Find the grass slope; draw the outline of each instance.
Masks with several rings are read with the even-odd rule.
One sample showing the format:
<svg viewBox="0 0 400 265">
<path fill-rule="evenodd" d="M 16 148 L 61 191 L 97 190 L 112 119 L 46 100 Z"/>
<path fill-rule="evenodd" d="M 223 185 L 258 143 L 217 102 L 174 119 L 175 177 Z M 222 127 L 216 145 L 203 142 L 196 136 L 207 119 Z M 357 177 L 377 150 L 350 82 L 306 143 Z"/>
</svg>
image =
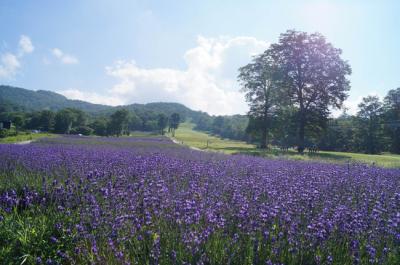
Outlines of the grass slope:
<svg viewBox="0 0 400 265">
<path fill-rule="evenodd" d="M 181 143 L 188 146 L 203 150 L 212 151 L 218 151 L 230 154 L 234 153 L 243 152 L 250 152 L 256 150 L 254 145 L 246 143 L 242 141 L 236 141 L 232 140 L 224 139 L 210 135 L 206 133 L 193 130 L 194 124 L 190 123 L 182 123 L 176 131 L 175 134 L 175 139 Z"/>
<path fill-rule="evenodd" d="M 217 138 L 206 133 L 193 130 L 194 125 L 189 123 L 183 123 L 177 130 L 175 136 L 176 140 L 186 145 L 203 150 L 223 152 L 229 154 L 246 154 L 266 157 L 271 158 L 279 158 L 301 160 L 313 160 L 336 163 L 345 163 L 350 162 L 374 164 L 379 166 L 388 167 L 400 167 L 400 155 L 390 154 L 373 155 L 357 153 L 322 151 L 318 153 L 310 154 L 306 153 L 302 155 L 298 154 L 295 150 L 290 150 L 286 152 L 281 151 L 278 149 L 273 149 L 265 151 L 255 148 L 255 145 L 248 144 L 242 141 L 236 141 Z"/>
</svg>

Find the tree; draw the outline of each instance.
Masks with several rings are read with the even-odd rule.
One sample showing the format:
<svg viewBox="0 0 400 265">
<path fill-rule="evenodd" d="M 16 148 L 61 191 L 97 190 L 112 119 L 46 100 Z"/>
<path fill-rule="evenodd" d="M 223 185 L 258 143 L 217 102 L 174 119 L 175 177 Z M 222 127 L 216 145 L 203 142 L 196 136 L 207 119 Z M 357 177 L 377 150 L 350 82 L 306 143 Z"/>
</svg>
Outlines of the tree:
<svg viewBox="0 0 400 265">
<path fill-rule="evenodd" d="M 171 115 L 169 119 L 169 127 L 172 132 L 172 136 L 175 137 L 175 130 L 179 127 L 180 119 L 180 115 L 178 113 L 175 113 L 171 114 Z"/>
<path fill-rule="evenodd" d="M 75 127 L 85 127 L 87 123 L 88 118 L 86 113 L 83 111 L 79 109 L 70 108 L 74 115 L 74 120 L 72 126 Z"/>
<path fill-rule="evenodd" d="M 296 118 L 297 108 L 290 106 L 280 106 L 276 113 L 276 114 L 273 120 L 272 133 L 274 138 L 275 144 L 281 147 L 288 148 L 296 145 L 296 131 L 297 125 Z"/>
<path fill-rule="evenodd" d="M 90 126 L 94 131 L 95 134 L 101 136 L 106 136 L 107 134 L 107 122 L 106 118 L 97 118 L 97 119 L 93 121 L 90 125 Z"/>
<path fill-rule="evenodd" d="M 318 147 L 322 150 L 335 151 L 346 152 L 353 151 L 357 151 L 357 146 L 355 140 L 356 130 L 357 118 L 349 115 L 344 112 L 342 115 L 337 118 L 330 119 L 323 133 L 318 140 Z"/>
<path fill-rule="evenodd" d="M 58 111 L 55 116 L 55 120 L 54 131 L 58 133 L 69 134 L 72 128 L 72 125 L 76 118 L 76 117 L 72 109 L 69 108 Z"/>
<path fill-rule="evenodd" d="M 194 129 L 197 130 L 210 131 L 210 129 L 212 125 L 213 120 L 212 117 L 211 117 L 207 115 L 200 115 L 195 122 L 196 125 L 195 125 Z"/>
<path fill-rule="evenodd" d="M 346 77 L 351 74 L 351 69 L 348 63 L 340 58 L 341 50 L 334 47 L 326 41 L 325 37 L 318 33 L 310 34 L 293 30 L 289 30 L 281 35 L 278 43 L 274 44 L 266 51 L 273 60 L 275 69 L 280 73 L 279 77 L 276 81 L 280 88 L 286 90 L 286 93 L 291 103 L 298 108 L 297 116 L 298 128 L 298 151 L 302 153 L 305 146 L 305 134 L 306 126 L 309 125 L 310 116 L 312 112 L 318 112 L 323 113 L 326 119 L 329 112 L 329 107 L 340 108 L 343 102 L 347 97 L 347 91 L 349 91 L 349 81 Z"/>
<path fill-rule="evenodd" d="M 250 107 L 248 115 L 253 120 L 261 123 L 258 125 L 249 127 L 249 130 L 261 130 L 261 139 L 260 148 L 267 148 L 268 144 L 268 137 L 272 116 L 278 105 L 278 94 L 275 86 L 274 79 L 276 72 L 274 69 L 273 61 L 268 52 L 266 52 L 258 56 L 254 57 L 253 62 L 239 69 L 239 74 L 238 78 L 241 84 L 242 88 L 241 90 L 246 93 L 245 97 Z"/>
<path fill-rule="evenodd" d="M 389 91 L 387 95 L 384 99 L 384 108 L 385 112 L 384 116 L 385 122 L 385 133 L 389 136 L 390 140 L 389 148 L 391 152 L 395 153 L 400 154 L 400 88 L 396 88 L 398 89 L 393 89 Z"/>
<path fill-rule="evenodd" d="M 27 115 L 27 120 L 25 126 L 28 129 L 40 129 L 41 123 L 40 119 L 41 113 L 42 112 L 32 112 Z"/>
<path fill-rule="evenodd" d="M 141 119 L 136 113 L 132 112 L 133 113 L 130 113 L 128 124 L 128 129 L 131 131 L 139 130 L 142 129 L 142 121 Z"/>
<path fill-rule="evenodd" d="M 78 134 L 87 136 L 93 134 L 94 130 L 91 127 L 87 126 L 79 126 L 77 127 L 73 127 L 75 128 L 71 129 L 71 134 Z"/>
<path fill-rule="evenodd" d="M 44 110 L 40 112 L 39 117 L 39 129 L 47 132 L 53 130 L 55 119 L 55 114 L 53 111 L 49 110 Z"/>
<path fill-rule="evenodd" d="M 164 114 L 162 113 L 158 115 L 157 125 L 159 130 L 162 136 L 163 134 L 164 136 L 165 131 L 164 131 L 168 124 L 168 117 Z"/>
<path fill-rule="evenodd" d="M 25 122 L 25 119 L 23 114 L 22 114 L 16 113 L 18 114 L 14 114 L 12 118 L 12 122 L 13 122 L 15 126 L 16 132 L 18 135 L 18 131 L 22 128 Z"/>
<path fill-rule="evenodd" d="M 123 134 L 123 132 L 127 130 L 128 126 L 129 116 L 129 111 L 125 109 L 120 109 L 113 113 L 110 118 L 110 122 L 108 126 L 108 130 L 110 134 L 119 136 Z"/>
<path fill-rule="evenodd" d="M 360 142 L 361 147 L 366 153 L 375 154 L 381 152 L 382 135 L 381 120 L 381 116 L 383 112 L 382 104 L 377 96 L 368 96 L 363 98 L 361 103 L 358 105 L 359 109 L 357 116 L 359 119 L 359 126 L 358 131 Z"/>
</svg>

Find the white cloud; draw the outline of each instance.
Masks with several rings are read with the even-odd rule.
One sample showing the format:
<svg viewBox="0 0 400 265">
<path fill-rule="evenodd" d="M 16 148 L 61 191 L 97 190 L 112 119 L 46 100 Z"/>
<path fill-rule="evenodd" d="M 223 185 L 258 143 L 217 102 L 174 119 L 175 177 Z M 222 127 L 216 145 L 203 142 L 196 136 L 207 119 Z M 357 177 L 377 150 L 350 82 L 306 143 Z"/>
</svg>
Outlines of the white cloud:
<svg viewBox="0 0 400 265">
<path fill-rule="evenodd" d="M 13 78 L 17 73 L 17 71 L 21 68 L 21 64 L 20 60 L 24 57 L 25 54 L 33 53 L 34 47 L 29 37 L 24 35 L 21 35 L 18 46 L 18 53 L 16 56 L 14 53 L 8 52 L 1 54 L 0 55 L 0 79 L 6 79 Z M 6 47 L 8 45 L 2 45 Z"/>
<path fill-rule="evenodd" d="M 64 90 L 57 92 L 59 93 L 67 97 L 67 98 L 81 100 L 90 102 L 98 104 L 102 104 L 114 106 L 122 105 L 123 103 L 120 99 L 106 96 L 102 96 L 96 93 L 90 92 L 84 92 L 77 89 L 66 89 L 68 90 Z"/>
<path fill-rule="evenodd" d="M 58 59 L 59 59 L 61 63 L 66 64 L 75 64 L 79 63 L 79 61 L 76 57 L 72 55 L 66 54 L 61 50 L 58 48 L 53 48 L 51 51 L 54 56 Z"/>
<path fill-rule="evenodd" d="M 183 57 L 187 66 L 184 70 L 169 68 L 152 68 L 148 69 L 138 66 L 136 62 L 123 60 L 117 61 L 111 66 L 106 67 L 106 73 L 116 79 L 117 83 L 102 95 L 92 92 L 85 92 L 75 89 L 70 89 L 59 92 L 70 98 L 79 99 L 101 104 L 118 105 L 136 103 L 144 103 L 161 101 L 166 102 L 179 102 L 193 109 L 205 111 L 217 115 L 244 113 L 248 110 L 243 94 L 239 92 L 239 87 L 236 81 L 239 67 L 248 63 L 253 55 L 263 52 L 270 44 L 252 37 L 228 37 L 208 38 L 199 36 L 197 40 L 197 46 L 186 51 Z M 52 53 L 61 57 L 63 53 L 55 48 Z"/>
<path fill-rule="evenodd" d="M 28 36 L 22 35 L 21 35 L 19 43 L 19 56 L 23 56 L 24 54 L 28 54 L 33 52 L 34 51 L 34 47 L 32 43 L 30 38 Z"/>
<path fill-rule="evenodd" d="M 26 54 L 32 53 L 34 49 L 31 39 L 27 36 L 21 34 L 18 45 L 18 53 L 14 53 L 8 52 L 0 54 L 0 79 L 6 79 L 13 78 L 21 67 L 21 63 L 20 61 L 24 56 Z M 7 44 L 3 44 L 4 47 L 7 47 Z"/>
<path fill-rule="evenodd" d="M 14 76 L 19 68 L 21 67 L 21 65 L 18 59 L 14 54 L 10 53 L 6 53 L 2 55 L 1 54 L 0 74 L 0 78 L 9 78 Z"/>
<path fill-rule="evenodd" d="M 197 46 L 186 51 L 183 57 L 187 66 L 184 70 L 169 68 L 152 68 L 148 69 L 138 66 L 136 62 L 123 60 L 117 61 L 111 66 L 106 67 L 106 73 L 116 79 L 117 83 L 103 94 L 92 92 L 85 92 L 75 89 L 61 90 L 60 93 L 70 98 L 79 99 L 96 103 L 111 105 L 119 105 L 135 103 L 144 103 L 161 101 L 166 102 L 179 102 L 193 109 L 205 111 L 217 115 L 245 113 L 248 108 L 243 94 L 239 92 L 239 87 L 237 83 L 238 68 L 250 62 L 251 56 L 263 52 L 270 44 L 251 37 L 230 37 L 208 38 L 199 36 L 197 40 Z M 55 55 L 62 56 L 62 51 L 52 50 Z"/>
<path fill-rule="evenodd" d="M 248 108 L 245 102 L 243 94 L 239 92 L 239 88 L 236 81 L 239 67 L 249 62 L 252 55 L 260 53 L 266 49 L 269 44 L 251 37 L 231 37 L 208 38 L 199 36 L 197 40 L 197 46 L 187 51 L 183 57 L 187 65 L 186 69 L 182 70 L 167 68 L 156 68 L 146 69 L 139 66 L 133 61 L 117 61 L 112 66 L 106 67 L 107 74 L 116 78 L 118 82 L 108 91 L 110 98 L 117 99 L 125 104 L 136 102 L 141 103 L 160 101 L 180 102 L 193 109 L 206 111 L 212 114 L 228 114 L 245 113 Z"/>
</svg>

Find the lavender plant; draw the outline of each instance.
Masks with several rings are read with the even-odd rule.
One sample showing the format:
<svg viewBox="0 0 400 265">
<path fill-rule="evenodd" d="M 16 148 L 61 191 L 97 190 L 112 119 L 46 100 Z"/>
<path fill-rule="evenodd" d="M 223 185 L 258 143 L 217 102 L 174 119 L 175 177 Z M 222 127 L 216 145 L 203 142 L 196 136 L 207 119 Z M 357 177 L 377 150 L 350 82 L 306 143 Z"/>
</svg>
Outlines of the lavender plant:
<svg viewBox="0 0 400 265">
<path fill-rule="evenodd" d="M 214 153 L 204 153 L 176 145 L 166 138 L 112 138 L 60 137 L 41 141 L 26 146 L 0 145 L 0 259 L 9 263 L 54 264 L 306 264 L 400 264 L 400 169 L 386 169 L 361 165 L 344 165 L 281 160 L 269 160 L 247 156 L 230 156 Z"/>
</svg>

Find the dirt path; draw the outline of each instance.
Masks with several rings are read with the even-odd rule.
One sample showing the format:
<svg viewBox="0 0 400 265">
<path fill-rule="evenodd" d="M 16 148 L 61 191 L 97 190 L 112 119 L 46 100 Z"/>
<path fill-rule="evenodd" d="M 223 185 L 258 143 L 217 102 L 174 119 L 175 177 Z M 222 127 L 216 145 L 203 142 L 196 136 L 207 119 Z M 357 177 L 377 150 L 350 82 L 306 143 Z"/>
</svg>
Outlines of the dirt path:
<svg viewBox="0 0 400 265">
<path fill-rule="evenodd" d="M 176 144 L 186 146 L 193 150 L 200 151 L 207 151 L 205 150 L 199 149 L 199 148 L 186 145 L 182 142 L 177 140 L 178 139 L 176 139 L 172 137 L 168 137 Z"/>
<path fill-rule="evenodd" d="M 34 141 L 32 140 L 25 140 L 27 141 L 22 141 L 14 143 L 15 144 L 20 145 L 24 145 L 29 144 Z"/>
</svg>

